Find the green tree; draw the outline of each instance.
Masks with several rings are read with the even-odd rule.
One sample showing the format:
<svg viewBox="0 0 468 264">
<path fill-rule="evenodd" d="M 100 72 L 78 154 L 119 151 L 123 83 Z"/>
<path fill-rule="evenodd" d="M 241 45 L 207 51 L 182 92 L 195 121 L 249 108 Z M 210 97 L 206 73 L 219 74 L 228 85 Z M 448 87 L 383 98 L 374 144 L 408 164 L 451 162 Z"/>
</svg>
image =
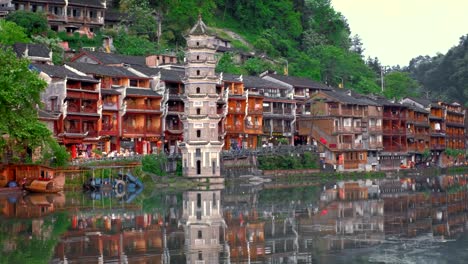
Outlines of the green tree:
<svg viewBox="0 0 468 264">
<path fill-rule="evenodd" d="M 122 0 L 121 3 L 121 10 L 126 12 L 131 15 L 127 16 L 122 22 L 128 29 L 130 34 L 145 38 L 151 41 L 157 41 L 157 25 L 155 17 L 153 13 L 152 9 L 149 8 L 149 4 L 147 0 L 140 1 L 132 0 Z"/>
<path fill-rule="evenodd" d="M 25 33 L 30 37 L 34 35 L 43 34 L 48 31 L 48 26 L 46 14 L 41 12 L 34 12 L 18 10 L 14 12 L 9 13 L 5 20 L 13 22 L 25 29 Z"/>
<path fill-rule="evenodd" d="M 29 61 L 25 59 L 18 59 L 14 53 L 9 49 L 0 49 L 0 88 L 0 106 L 0 136 L 0 154 L 7 148 L 17 156 L 24 156 L 26 149 L 34 149 L 45 144 L 50 137 L 51 133 L 44 124 L 38 120 L 37 115 L 36 106 L 40 105 L 40 93 L 44 90 L 47 85 L 44 81 L 39 78 L 37 74 L 29 69 Z"/>
<path fill-rule="evenodd" d="M 120 31 L 114 40 L 114 45 L 118 53 L 126 55 L 144 55 L 153 54 L 156 52 L 156 48 L 153 42 L 152 42 L 147 39 L 138 37 L 134 35 L 130 35 L 123 31 Z"/>
<path fill-rule="evenodd" d="M 70 154 L 69 154 L 64 146 L 60 145 L 59 145 L 52 137 L 47 140 L 47 145 L 42 148 L 42 159 L 41 164 L 45 164 L 54 167 L 66 167 L 68 164 L 69 159 L 70 161 Z"/>
<path fill-rule="evenodd" d="M 165 167 L 167 163 L 167 157 L 163 154 L 150 154 L 152 155 L 147 155 L 142 158 L 142 167 L 143 171 L 155 174 L 159 176 L 166 176 L 167 174 Z"/>
<path fill-rule="evenodd" d="M 273 68 L 273 65 L 267 62 L 266 62 L 259 58 L 250 58 L 244 63 L 243 67 L 249 75 L 258 75 L 263 72 L 265 71 Z"/>
<path fill-rule="evenodd" d="M 234 63 L 233 58 L 233 54 L 229 53 L 225 53 L 219 60 L 216 66 L 216 72 L 221 72 L 235 74 L 242 74 L 242 69 Z"/>
<path fill-rule="evenodd" d="M 16 23 L 0 19 L 0 44 L 8 45 L 12 45 L 19 42 L 22 43 L 28 43 L 31 41 L 30 40 L 25 33 L 24 28 L 20 27 Z"/>
<path fill-rule="evenodd" d="M 410 77 L 408 73 L 404 72 L 393 71 L 385 75 L 384 80 L 384 94 L 387 98 L 392 99 L 399 99 L 408 96 L 413 96 L 417 95 L 419 85 L 415 80 Z"/>
</svg>

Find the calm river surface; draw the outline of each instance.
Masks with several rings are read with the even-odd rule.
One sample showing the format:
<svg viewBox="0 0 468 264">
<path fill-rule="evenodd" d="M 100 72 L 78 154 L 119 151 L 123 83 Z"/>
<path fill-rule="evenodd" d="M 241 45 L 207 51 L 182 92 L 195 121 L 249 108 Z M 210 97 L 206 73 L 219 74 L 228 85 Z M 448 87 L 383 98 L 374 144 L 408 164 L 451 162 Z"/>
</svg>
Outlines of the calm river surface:
<svg viewBox="0 0 468 264">
<path fill-rule="evenodd" d="M 145 190 L 137 195 L 121 192 L 90 193 L 70 192 L 59 195 L 46 195 L 0 194 L 0 263 L 193 263 L 197 264 L 222 263 L 468 263 L 468 200 L 465 175 L 441 175 L 430 179 L 425 177 L 391 180 L 343 181 L 313 186 L 292 186 L 288 185 L 236 183 L 212 186 L 198 190 L 172 191 L 165 189 Z"/>
</svg>

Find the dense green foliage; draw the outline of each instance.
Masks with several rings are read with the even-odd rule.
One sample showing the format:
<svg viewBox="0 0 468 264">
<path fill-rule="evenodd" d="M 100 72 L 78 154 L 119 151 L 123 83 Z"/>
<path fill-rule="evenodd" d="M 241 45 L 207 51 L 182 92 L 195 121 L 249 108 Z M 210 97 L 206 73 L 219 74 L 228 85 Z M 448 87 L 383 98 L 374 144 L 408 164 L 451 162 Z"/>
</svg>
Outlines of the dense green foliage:
<svg viewBox="0 0 468 264">
<path fill-rule="evenodd" d="M 155 174 L 159 176 L 166 176 L 167 174 L 165 167 L 167 163 L 167 157 L 163 154 L 152 154 L 150 155 L 145 155 L 142 159 L 142 169 L 143 171 Z"/>
<path fill-rule="evenodd" d="M 264 170 L 282 170 L 294 168 L 295 169 L 314 169 L 318 168 L 317 158 L 310 153 L 307 152 L 302 155 L 298 156 L 290 155 L 277 155 L 259 156 L 258 159 L 259 169 Z"/>
<path fill-rule="evenodd" d="M 384 95 L 388 98 L 393 98 L 400 99 L 407 96 L 417 96 L 418 92 L 419 85 L 415 80 L 411 78 L 407 72 L 393 71 L 385 75 L 384 82 Z"/>
<path fill-rule="evenodd" d="M 24 29 L 13 22 L 8 21 L 1 19 L 0 20 L 0 44 L 7 45 L 12 45 L 18 42 L 23 43 L 28 43 L 31 41 L 30 40 L 27 36 Z"/>
<path fill-rule="evenodd" d="M 14 53 L 9 49 L 0 49 L 0 88 L 0 106 L 0 153 L 6 150 L 18 158 L 22 158 L 26 157 L 26 149 L 32 150 L 38 147 L 45 145 L 51 137 L 51 133 L 43 123 L 38 120 L 36 106 L 41 104 L 40 95 L 47 85 L 37 74 L 29 69 L 29 61 L 25 59 L 18 59 Z"/>
<path fill-rule="evenodd" d="M 48 166 L 57 167 L 64 167 L 68 165 L 68 161 L 70 160 L 70 155 L 66 149 L 66 147 L 58 144 L 53 138 L 49 138 L 47 146 L 45 146 L 42 150 L 42 157 L 41 164 L 50 165 Z"/>
<path fill-rule="evenodd" d="M 426 97 L 433 98 L 450 102 L 455 101 L 468 106 L 468 34 L 461 37 L 458 45 L 451 48 L 445 55 L 439 54 L 433 57 L 427 56 L 420 56 L 411 60 L 407 69 L 413 78 L 422 84 L 422 94 Z"/>
<path fill-rule="evenodd" d="M 13 22 L 25 29 L 25 33 L 30 37 L 34 35 L 42 34 L 48 32 L 48 27 L 46 14 L 41 12 L 34 12 L 18 10 L 19 11 L 9 13 L 5 20 Z"/>
</svg>

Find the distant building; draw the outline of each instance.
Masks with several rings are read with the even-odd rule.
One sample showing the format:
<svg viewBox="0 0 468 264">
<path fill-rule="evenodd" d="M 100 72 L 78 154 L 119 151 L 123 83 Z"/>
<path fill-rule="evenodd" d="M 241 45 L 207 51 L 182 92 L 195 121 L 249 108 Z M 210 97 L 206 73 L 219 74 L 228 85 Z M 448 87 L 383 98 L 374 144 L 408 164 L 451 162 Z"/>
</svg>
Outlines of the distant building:
<svg viewBox="0 0 468 264">
<path fill-rule="evenodd" d="M 6 16 L 11 12 L 15 10 L 14 5 L 13 5 L 11 0 L 0 0 L 0 18 L 2 18 Z"/>
<path fill-rule="evenodd" d="M 17 55 L 19 57 L 25 58 L 29 59 L 32 63 L 49 64 L 52 64 L 52 52 L 45 46 L 41 44 L 23 43 L 15 43 L 13 46 L 13 50 Z"/>
<path fill-rule="evenodd" d="M 70 33 L 77 32 L 90 37 L 94 36 L 94 32 L 104 26 L 104 18 L 106 7 L 106 0 L 57 0 L 53 1 L 31 0 L 11 0 L 15 10 L 22 10 L 34 12 L 42 12 L 46 13 L 49 26 L 54 31 L 65 31 Z"/>
</svg>

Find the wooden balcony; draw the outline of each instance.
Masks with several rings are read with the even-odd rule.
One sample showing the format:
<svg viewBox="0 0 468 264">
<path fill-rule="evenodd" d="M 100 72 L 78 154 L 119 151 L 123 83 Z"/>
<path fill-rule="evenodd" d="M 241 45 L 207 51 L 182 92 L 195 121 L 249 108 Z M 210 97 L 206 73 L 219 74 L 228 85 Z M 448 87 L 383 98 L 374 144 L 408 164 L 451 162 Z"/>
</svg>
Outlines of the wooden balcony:
<svg viewBox="0 0 468 264">
<path fill-rule="evenodd" d="M 97 137 L 98 135 L 98 131 L 93 129 L 89 129 L 86 131 L 83 130 L 78 128 L 70 128 L 64 130 L 65 133 L 70 134 L 81 135 L 81 137 Z"/>
<path fill-rule="evenodd" d="M 102 131 L 107 132 L 113 131 L 117 130 L 117 125 L 109 124 L 102 124 Z"/>
<path fill-rule="evenodd" d="M 76 114 L 93 115 L 98 115 L 97 109 L 97 105 L 94 104 L 90 105 L 85 105 L 79 106 L 78 104 L 74 103 L 69 103 L 67 108 L 67 112 L 70 113 Z"/>
<path fill-rule="evenodd" d="M 138 127 L 124 127 L 123 129 L 123 133 L 130 134 L 146 135 L 149 134 L 160 134 L 161 132 L 161 131 L 160 127 L 147 127 L 142 126 Z"/>
<path fill-rule="evenodd" d="M 261 115 L 263 113 L 263 109 L 259 108 L 249 108 L 248 111 L 248 113 L 254 115 L 252 114 Z"/>
<path fill-rule="evenodd" d="M 102 106 L 103 110 L 118 110 L 118 106 L 117 103 L 104 103 Z"/>
<path fill-rule="evenodd" d="M 283 109 L 281 108 L 273 108 L 273 112 L 271 113 L 276 114 L 283 114 Z"/>
<path fill-rule="evenodd" d="M 364 149 L 364 144 L 362 143 L 353 143 L 353 149 L 360 149 L 358 150 Z"/>
<path fill-rule="evenodd" d="M 384 119 L 399 120 L 406 120 L 406 118 L 407 118 L 405 113 L 402 113 L 394 114 L 390 112 L 385 112 L 383 113 L 383 117 Z"/>
<path fill-rule="evenodd" d="M 374 133 L 378 132 L 381 133 L 382 131 L 382 126 L 369 126 L 368 129 L 369 132 L 374 132 Z"/>
<path fill-rule="evenodd" d="M 229 107 L 228 109 L 228 113 L 231 114 L 243 114 L 245 113 L 244 109 L 246 108 L 238 107 Z"/>
<path fill-rule="evenodd" d="M 382 142 L 369 142 L 368 144 L 370 149 L 384 148 L 383 147 L 383 146 Z"/>
<path fill-rule="evenodd" d="M 350 126 L 341 126 L 339 127 L 334 127 L 333 133 L 352 133 L 354 130 L 354 128 Z"/>
<path fill-rule="evenodd" d="M 244 133 L 244 129 L 242 125 L 234 125 L 228 124 L 224 127 L 226 128 L 226 132 L 231 133 Z"/>
<path fill-rule="evenodd" d="M 407 147 L 405 146 L 386 145 L 383 145 L 383 151 L 388 152 L 405 152 L 407 151 Z"/>
<path fill-rule="evenodd" d="M 345 160 L 344 159 L 343 164 L 344 169 L 358 169 L 359 167 L 360 161 L 352 160 Z"/>
<path fill-rule="evenodd" d="M 48 13 L 50 14 L 47 14 L 47 20 L 50 21 L 58 21 L 65 22 L 66 20 L 65 16 L 58 15 L 52 14 Z"/>
<path fill-rule="evenodd" d="M 403 127 L 397 128 L 383 127 L 382 132 L 383 130 L 383 134 L 388 135 L 402 135 L 406 134 L 406 129 Z"/>
<path fill-rule="evenodd" d="M 341 115 L 348 116 L 352 116 L 353 114 L 353 110 L 351 109 L 341 109 Z"/>
<path fill-rule="evenodd" d="M 245 127 L 245 131 L 248 133 L 261 134 L 262 132 L 262 126 L 260 125 L 247 125 L 246 123 Z"/>
<path fill-rule="evenodd" d="M 352 149 L 353 143 L 329 143 L 328 146 L 330 149 L 341 150 L 348 150 Z"/>
<path fill-rule="evenodd" d="M 137 111 L 138 112 L 159 112 L 161 111 L 159 106 L 154 105 L 136 104 L 127 104 L 127 112 L 133 112 Z"/>
</svg>

